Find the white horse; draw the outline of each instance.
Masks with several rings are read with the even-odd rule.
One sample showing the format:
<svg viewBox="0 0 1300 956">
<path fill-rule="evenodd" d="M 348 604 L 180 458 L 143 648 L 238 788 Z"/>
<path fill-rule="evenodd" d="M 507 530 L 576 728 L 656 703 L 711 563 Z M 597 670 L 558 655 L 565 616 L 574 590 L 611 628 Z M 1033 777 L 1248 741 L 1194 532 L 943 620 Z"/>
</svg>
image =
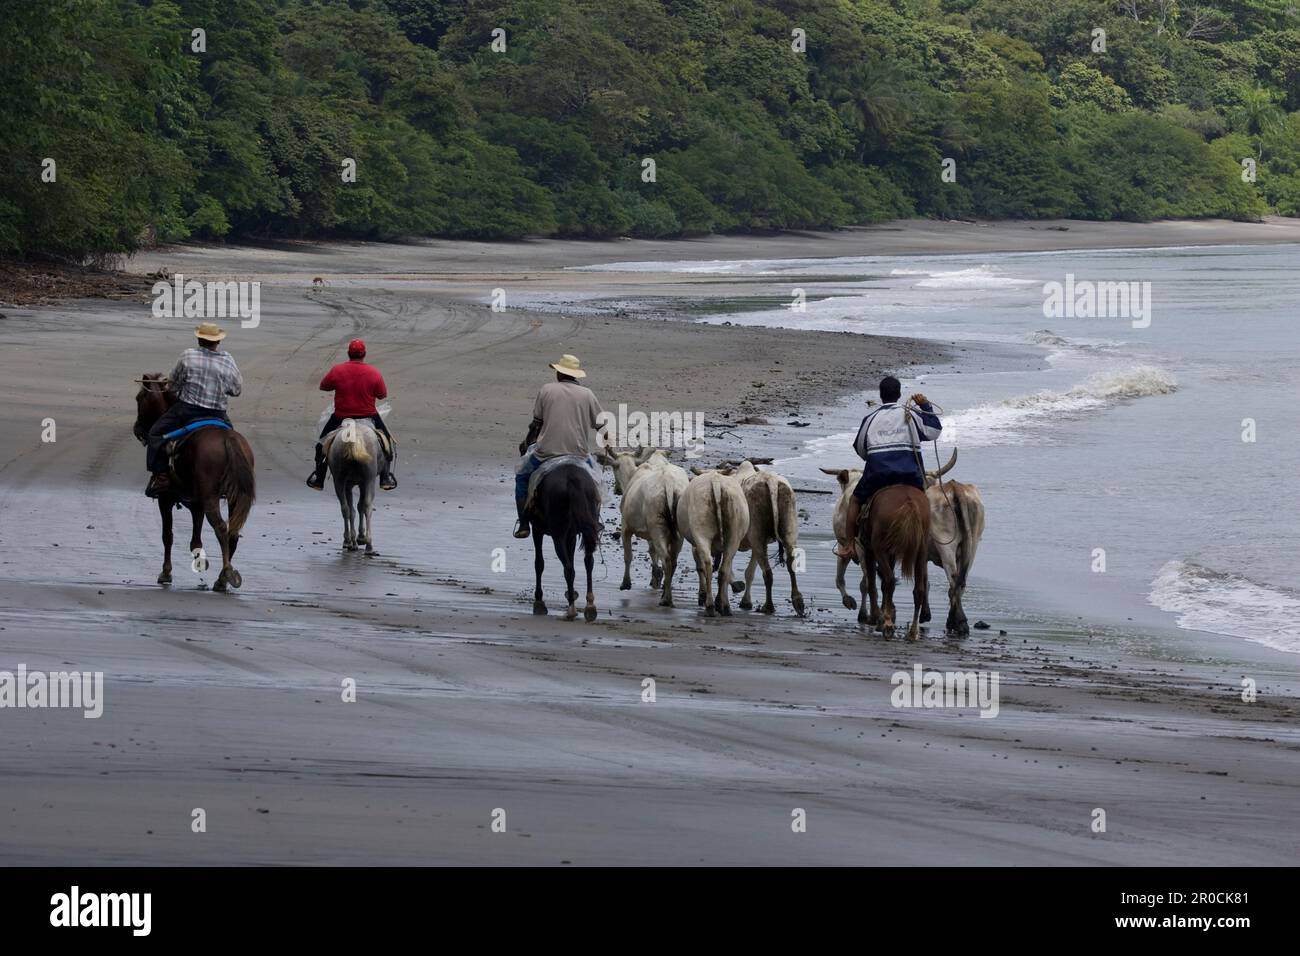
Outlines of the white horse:
<svg viewBox="0 0 1300 956">
<path fill-rule="evenodd" d="M 371 517 L 378 483 L 379 465 L 383 452 L 376 430 L 368 420 L 344 419 L 337 430 L 326 436 L 323 445 L 344 522 L 343 549 L 350 551 L 356 551 L 360 544 L 364 544 L 366 553 L 374 555 Z M 355 487 L 359 492 L 357 507 L 353 506 L 352 491 Z"/>
</svg>

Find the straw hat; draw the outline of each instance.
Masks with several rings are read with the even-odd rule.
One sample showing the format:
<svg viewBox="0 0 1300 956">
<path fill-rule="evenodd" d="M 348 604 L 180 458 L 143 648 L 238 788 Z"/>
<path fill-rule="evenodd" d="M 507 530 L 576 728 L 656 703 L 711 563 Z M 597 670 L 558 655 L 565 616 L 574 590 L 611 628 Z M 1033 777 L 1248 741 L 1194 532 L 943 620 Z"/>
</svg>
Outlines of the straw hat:
<svg viewBox="0 0 1300 956">
<path fill-rule="evenodd" d="M 560 373 L 578 379 L 586 377 L 586 372 L 580 368 L 580 363 L 577 357 L 571 354 L 564 354 L 558 363 L 552 363 L 550 367 Z"/>
<path fill-rule="evenodd" d="M 219 342 L 226 337 L 226 331 L 214 323 L 208 322 L 204 322 L 195 328 L 194 333 L 196 337 L 202 340 L 214 342 Z"/>
</svg>

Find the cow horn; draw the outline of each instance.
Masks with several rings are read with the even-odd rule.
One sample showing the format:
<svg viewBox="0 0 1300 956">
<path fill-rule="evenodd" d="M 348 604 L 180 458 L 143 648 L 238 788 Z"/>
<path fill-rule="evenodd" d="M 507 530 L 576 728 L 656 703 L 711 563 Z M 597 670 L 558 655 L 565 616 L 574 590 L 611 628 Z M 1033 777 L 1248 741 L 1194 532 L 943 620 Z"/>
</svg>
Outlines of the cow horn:
<svg viewBox="0 0 1300 956">
<path fill-rule="evenodd" d="M 954 467 L 957 460 L 957 449 L 954 448 L 948 461 L 944 466 L 937 471 L 927 471 L 928 476 L 936 479 L 942 477 Z"/>
</svg>

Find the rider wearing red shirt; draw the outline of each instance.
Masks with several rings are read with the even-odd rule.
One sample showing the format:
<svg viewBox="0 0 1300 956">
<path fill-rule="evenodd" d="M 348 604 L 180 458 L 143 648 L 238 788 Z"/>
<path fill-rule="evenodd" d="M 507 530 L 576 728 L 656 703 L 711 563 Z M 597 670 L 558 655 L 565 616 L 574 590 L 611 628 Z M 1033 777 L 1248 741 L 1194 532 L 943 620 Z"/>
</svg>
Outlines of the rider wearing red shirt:
<svg viewBox="0 0 1300 956">
<path fill-rule="evenodd" d="M 335 395 L 333 412 L 320 433 L 321 438 L 340 427 L 343 419 L 369 419 L 379 431 L 389 438 L 389 446 L 393 447 L 391 435 L 377 409 L 375 400 L 387 398 L 386 384 L 378 369 L 365 363 L 366 348 L 363 340 L 355 339 L 348 346 L 349 361 L 337 364 L 325 375 L 319 386 L 322 391 L 333 391 Z M 315 445 L 315 470 L 307 480 L 308 487 L 318 490 L 323 489 L 324 479 L 328 466 L 321 442 Z M 395 447 L 381 473 L 380 483 L 383 490 L 391 490 L 398 485 L 392 471 L 395 454 Z"/>
</svg>

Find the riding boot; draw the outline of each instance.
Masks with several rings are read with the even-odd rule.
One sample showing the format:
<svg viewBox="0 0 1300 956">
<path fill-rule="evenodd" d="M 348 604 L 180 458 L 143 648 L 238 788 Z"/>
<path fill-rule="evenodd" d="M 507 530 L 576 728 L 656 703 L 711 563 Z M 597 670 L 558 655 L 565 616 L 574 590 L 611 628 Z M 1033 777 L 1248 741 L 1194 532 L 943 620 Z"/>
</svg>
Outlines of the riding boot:
<svg viewBox="0 0 1300 956">
<path fill-rule="evenodd" d="M 151 477 L 145 492 L 148 497 L 157 499 L 162 494 L 170 490 L 170 477 L 166 472 L 154 473 Z"/>
<path fill-rule="evenodd" d="M 389 491 L 397 488 L 397 480 L 393 473 L 393 459 L 387 456 L 380 475 L 380 486 L 382 490 Z"/>
<path fill-rule="evenodd" d="M 514 533 L 514 537 L 522 539 L 527 538 L 531 535 L 531 531 L 528 519 L 525 513 L 525 501 L 520 499 L 516 499 L 516 504 L 518 520 Z"/>
<path fill-rule="evenodd" d="M 315 447 L 315 468 L 312 474 L 307 480 L 307 485 L 315 490 L 319 490 L 323 489 L 325 476 L 328 468 L 328 464 L 321 444 L 318 443 Z"/>
</svg>

